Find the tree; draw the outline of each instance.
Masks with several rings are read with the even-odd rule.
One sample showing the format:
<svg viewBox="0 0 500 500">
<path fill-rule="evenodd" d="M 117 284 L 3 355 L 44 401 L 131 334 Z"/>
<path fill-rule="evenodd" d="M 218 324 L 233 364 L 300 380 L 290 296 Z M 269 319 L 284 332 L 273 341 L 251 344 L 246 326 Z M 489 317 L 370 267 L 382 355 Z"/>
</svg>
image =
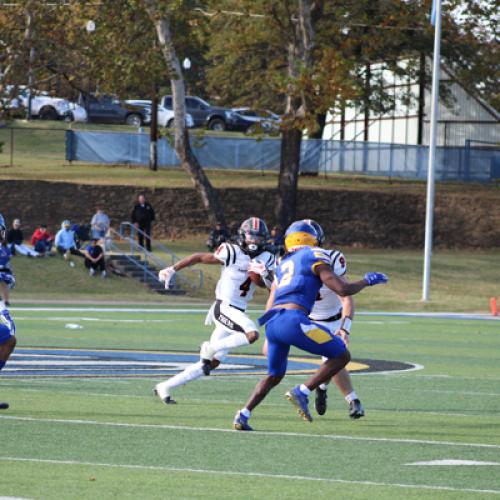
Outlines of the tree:
<svg viewBox="0 0 500 500">
<path fill-rule="evenodd" d="M 168 9 L 162 9 L 161 2 L 154 0 L 143 0 L 144 4 L 156 30 L 159 43 L 165 60 L 167 72 L 171 82 L 175 129 L 174 136 L 174 147 L 182 167 L 190 176 L 193 184 L 200 194 L 205 207 L 209 212 L 210 218 L 213 226 L 217 220 L 225 225 L 225 215 L 217 193 L 199 163 L 191 148 L 189 140 L 189 134 L 185 124 L 186 113 L 185 108 L 185 85 L 170 26 L 170 17 Z"/>
<path fill-rule="evenodd" d="M 384 79 L 384 68 L 409 77 L 422 77 L 420 62 L 422 56 L 432 56 L 433 29 L 429 22 L 431 0 L 352 0 L 329 2 L 314 0 L 298 0 L 287 2 L 256 0 L 221 1 L 215 0 L 211 4 L 211 35 L 208 57 L 212 64 L 207 73 L 210 88 L 227 104 L 249 105 L 270 107 L 284 114 L 276 221 L 284 225 L 295 217 L 295 194 L 302 133 L 307 130 L 309 137 L 320 137 L 328 109 L 340 113 L 344 102 L 349 101 L 364 107 L 368 128 L 369 112 L 385 113 L 395 105 L 395 98 Z M 452 66 L 481 88 L 490 90 L 493 95 L 498 95 L 498 58 L 494 63 L 493 58 L 498 55 L 498 46 L 494 47 L 494 38 L 480 33 L 480 26 L 492 18 L 494 2 L 476 2 L 472 0 L 451 0 L 444 15 L 442 52 Z M 466 16 L 459 22 L 452 11 L 460 5 L 472 16 Z M 413 61 L 404 67 L 397 64 L 403 57 Z M 409 91 L 397 97 L 410 100 L 415 97 Z M 427 76 L 421 83 L 428 85 L 431 79 Z M 488 73 L 485 63 L 496 69 Z M 374 72 L 374 62 L 380 67 Z"/>
</svg>

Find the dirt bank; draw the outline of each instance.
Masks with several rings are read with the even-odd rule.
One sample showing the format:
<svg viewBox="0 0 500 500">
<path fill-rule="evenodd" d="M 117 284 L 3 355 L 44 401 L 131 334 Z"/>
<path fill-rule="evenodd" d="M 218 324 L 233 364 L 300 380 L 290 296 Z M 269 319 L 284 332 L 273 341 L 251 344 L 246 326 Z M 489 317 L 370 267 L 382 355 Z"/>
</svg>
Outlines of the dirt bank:
<svg viewBox="0 0 500 500">
<path fill-rule="evenodd" d="M 385 191 L 300 190 L 298 218 L 307 217 L 317 219 L 337 245 L 354 245 L 366 247 L 415 248 L 422 247 L 424 241 L 425 195 L 389 189 Z M 65 218 L 82 223 L 89 223 L 97 205 L 101 205 L 109 215 L 115 227 L 121 221 L 130 219 L 130 213 L 139 190 L 123 186 L 99 186 L 33 181 L 2 181 L 2 198 L 0 209 L 9 224 L 13 218 L 21 218 L 26 239 L 38 223 L 46 223 L 54 232 Z M 443 248 L 487 248 L 500 247 L 500 196 L 495 192 L 484 195 L 476 189 L 469 193 L 437 193 L 434 226 L 434 245 Z M 166 189 L 144 190 L 157 213 L 157 222 L 154 229 L 154 235 L 176 237 L 209 232 L 207 214 L 193 189 Z M 251 215 L 263 217 L 271 226 L 274 203 L 274 190 L 223 189 L 220 193 L 226 209 L 227 220 L 231 223 L 239 222 Z"/>
</svg>

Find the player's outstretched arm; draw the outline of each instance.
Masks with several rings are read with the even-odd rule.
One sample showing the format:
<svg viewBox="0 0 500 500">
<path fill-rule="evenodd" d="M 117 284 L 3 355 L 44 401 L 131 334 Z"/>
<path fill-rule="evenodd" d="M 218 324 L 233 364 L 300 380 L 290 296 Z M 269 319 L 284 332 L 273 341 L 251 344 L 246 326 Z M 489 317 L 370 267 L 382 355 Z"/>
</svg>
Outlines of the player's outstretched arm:
<svg viewBox="0 0 500 500">
<path fill-rule="evenodd" d="M 206 264 L 219 264 L 220 266 L 220 261 L 211 253 L 196 253 L 182 259 L 178 262 L 171 266 L 163 269 L 159 272 L 158 276 L 159 280 L 165 282 L 165 288 L 169 288 L 170 282 L 175 273 L 187 267 L 195 265 L 199 263 Z"/>
<path fill-rule="evenodd" d="M 386 283 L 388 280 L 387 276 L 381 273 L 367 273 L 363 279 L 355 282 L 348 282 L 335 275 L 327 264 L 316 267 L 316 271 L 319 277 L 324 284 L 340 296 L 346 296 L 353 295 L 360 292 L 362 290 L 367 286 L 372 286 L 377 284 Z"/>
</svg>

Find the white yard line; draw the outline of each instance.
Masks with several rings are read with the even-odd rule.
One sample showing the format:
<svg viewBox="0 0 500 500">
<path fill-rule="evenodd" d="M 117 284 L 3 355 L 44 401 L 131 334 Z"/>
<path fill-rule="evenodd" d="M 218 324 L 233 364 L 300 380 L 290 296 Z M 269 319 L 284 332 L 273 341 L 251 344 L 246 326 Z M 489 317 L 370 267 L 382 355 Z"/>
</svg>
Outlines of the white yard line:
<svg viewBox="0 0 500 500">
<path fill-rule="evenodd" d="M 465 488 L 457 488 L 445 486 L 438 486 L 419 484 L 387 483 L 383 482 L 346 480 L 334 478 L 280 474 L 275 474 L 256 472 L 247 472 L 220 470 L 202 469 L 144 465 L 134 464 L 117 464 L 93 462 L 73 461 L 28 458 L 24 457 L 0 457 L 1 461 L 46 463 L 51 464 L 117 468 L 155 471 L 164 472 L 192 473 L 227 476 L 254 477 L 284 480 L 327 482 L 344 484 L 349 485 L 357 485 L 387 487 L 393 487 L 407 489 L 418 489 L 436 491 L 444 491 L 477 493 L 500 494 L 500 490 L 496 490 Z"/>
<path fill-rule="evenodd" d="M 73 306 L 63 307 L 48 307 L 44 306 L 34 307 L 13 307 L 9 309 L 12 311 L 46 311 L 59 312 L 63 311 L 80 312 L 111 312 L 144 313 L 183 314 L 206 314 L 211 304 L 204 306 L 199 306 L 202 308 L 135 308 L 113 307 L 77 307 Z M 490 315 L 482 314 L 453 313 L 441 312 L 427 313 L 413 312 L 356 312 L 357 315 L 364 316 L 376 316 L 419 318 L 429 318 L 477 320 L 500 321 L 500 316 L 495 317 Z M 263 309 L 248 309 L 248 313 L 260 314 L 263 313 Z"/>
<path fill-rule="evenodd" d="M 256 431 L 243 433 L 248 436 L 303 437 L 309 439 L 315 438 L 336 440 L 357 441 L 411 444 L 477 448 L 500 449 L 500 444 L 490 444 L 427 440 L 409 439 L 366 437 L 362 437 L 341 435 L 319 434 L 267 431 Z M 238 433 L 232 429 L 208 428 L 177 425 L 157 424 L 137 424 L 118 422 L 69 419 L 46 419 L 5 415 L 1 415 L 0 420 L 25 421 L 32 422 L 58 424 L 86 425 L 149 429 L 180 430 L 198 432 L 231 433 Z"/>
</svg>

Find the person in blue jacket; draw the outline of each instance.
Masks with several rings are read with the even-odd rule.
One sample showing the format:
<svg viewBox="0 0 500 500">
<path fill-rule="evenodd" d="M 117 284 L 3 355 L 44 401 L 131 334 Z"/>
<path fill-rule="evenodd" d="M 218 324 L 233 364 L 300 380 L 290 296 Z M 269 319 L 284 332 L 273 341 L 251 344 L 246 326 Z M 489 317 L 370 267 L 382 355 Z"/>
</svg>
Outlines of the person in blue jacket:
<svg viewBox="0 0 500 500">
<path fill-rule="evenodd" d="M 71 228 L 71 222 L 68 220 L 64 220 L 61 225 L 61 229 L 57 233 L 55 237 L 55 245 L 58 252 L 63 255 L 64 259 L 69 261 L 70 264 L 73 268 L 74 264 L 70 259 L 70 255 L 76 255 L 84 258 L 84 254 L 80 251 L 78 249 L 76 245 L 75 232 Z"/>
</svg>

